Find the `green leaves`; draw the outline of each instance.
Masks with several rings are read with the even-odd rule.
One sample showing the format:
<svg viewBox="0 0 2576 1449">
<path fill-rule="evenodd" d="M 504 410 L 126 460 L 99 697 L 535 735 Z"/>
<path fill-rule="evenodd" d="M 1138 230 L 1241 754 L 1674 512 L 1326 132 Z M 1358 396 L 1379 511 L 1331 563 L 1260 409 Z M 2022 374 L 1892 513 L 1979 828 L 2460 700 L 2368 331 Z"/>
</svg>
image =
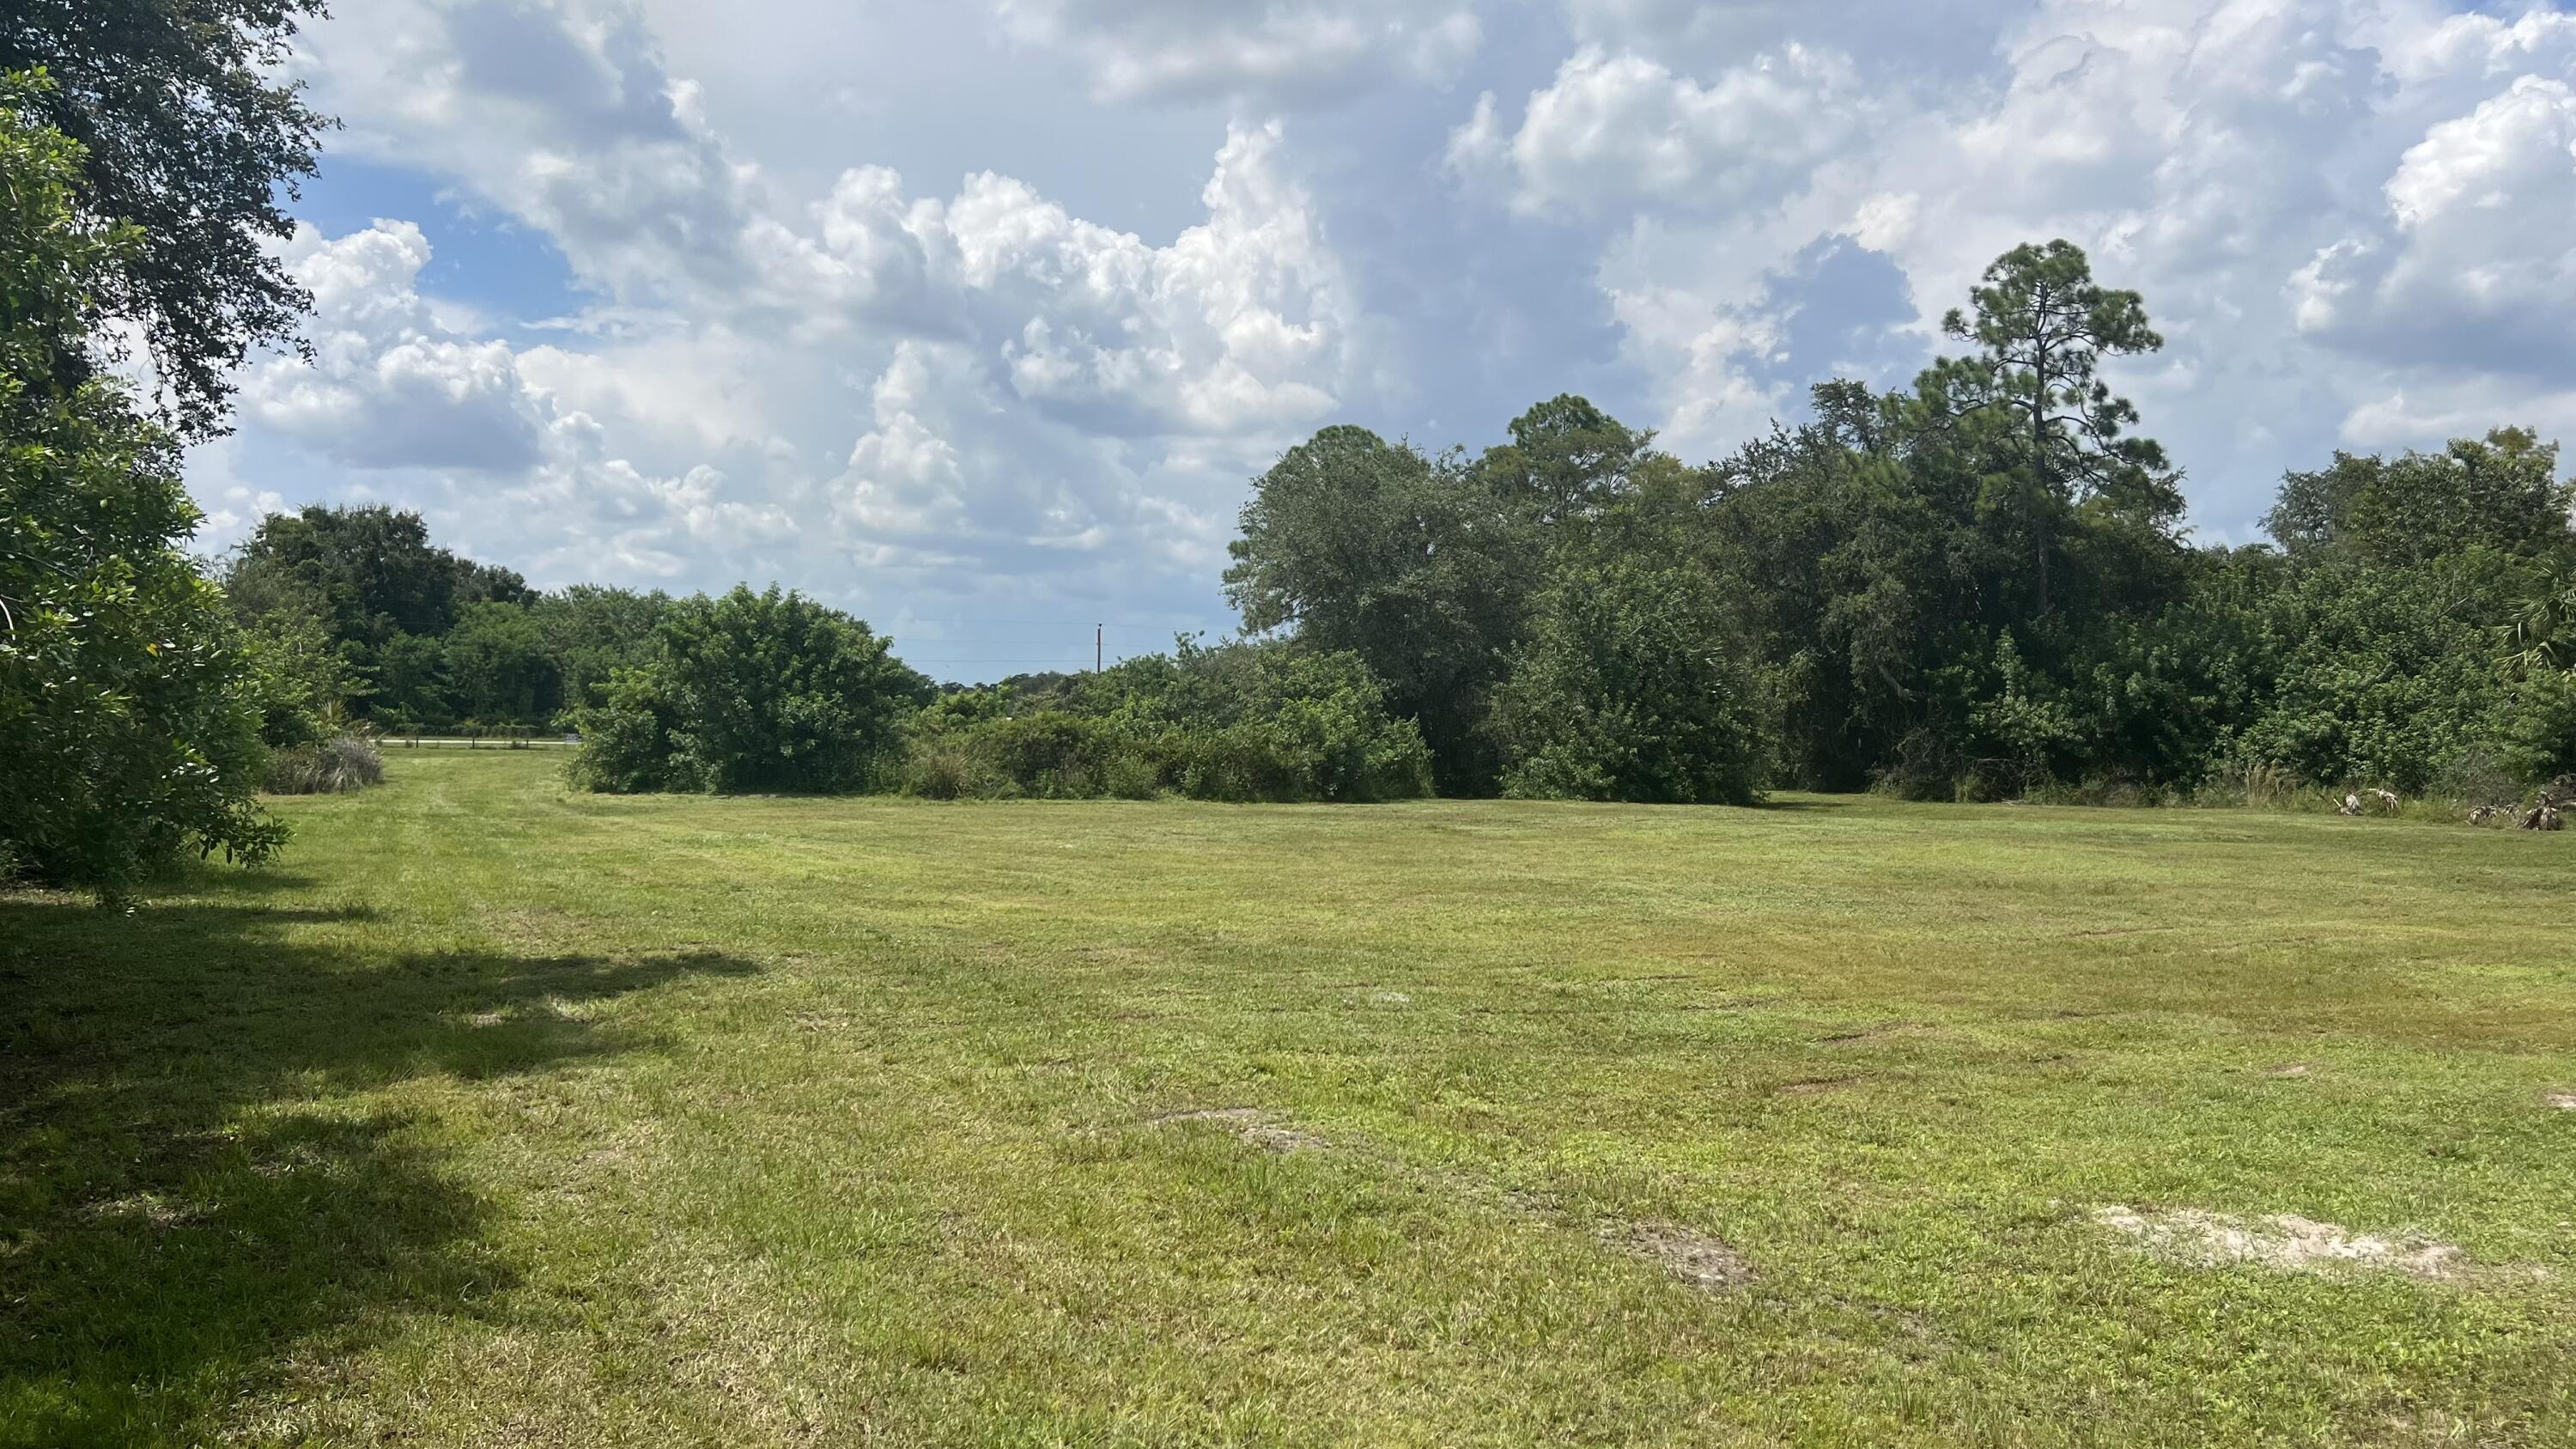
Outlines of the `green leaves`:
<svg viewBox="0 0 2576 1449">
<path fill-rule="evenodd" d="M 1202 799 L 1289 802 L 1360 802 L 1414 798 L 1431 793 L 1430 756 L 1413 721 L 1391 716 L 1379 683 L 1355 653 L 1318 651 L 1290 641 L 1233 642 L 1206 649 L 1184 638 L 1173 653 L 1133 659 L 1077 681 L 1049 706 L 1025 707 L 1007 688 L 950 696 L 914 719 L 910 733 L 905 788 L 925 796 L 1012 794 L 1043 797 L 1148 796 L 1167 790 Z"/>
<path fill-rule="evenodd" d="M 1769 746 L 1759 713 L 1754 671 L 1742 655 L 1721 579 L 1704 569 L 1622 551 L 1570 560 L 1540 604 L 1539 620 L 1498 700 L 1494 727 L 1506 746 L 1506 791 L 1512 795 L 1644 802 L 1747 804 L 1758 798 L 1769 775 Z"/>
<path fill-rule="evenodd" d="M 2570 546 L 2569 511 L 2576 506 L 2576 485 L 2556 479 L 2558 451 L 2522 429 L 2498 428 L 2481 440 L 2456 439 L 2441 453 L 2406 452 L 2395 457 L 2339 453 L 2324 470 L 2288 473 L 2265 527 L 2287 551 L 2305 557 L 2347 557 L 2390 566 L 2419 564 L 2477 549 L 2547 562 Z"/>
<path fill-rule="evenodd" d="M 847 793 L 867 787 L 885 774 L 903 716 L 930 697 L 929 681 L 891 657 L 888 641 L 842 613 L 775 586 L 760 594 L 740 586 L 719 599 L 696 597 L 676 602 L 656 631 L 657 651 L 649 665 L 614 676 L 606 704 L 575 714 L 587 745 L 574 766 L 577 781 L 604 791 L 703 790 L 721 793 Z"/>
<path fill-rule="evenodd" d="M 22 287 L 34 295 L 68 298 L 143 322 L 179 428 L 194 438 L 220 432 L 232 370 L 253 347 L 289 341 L 306 303 L 268 242 L 293 234 L 284 204 L 299 178 L 313 173 L 318 135 L 329 123 L 301 103 L 296 86 L 273 78 L 301 19 L 322 13 L 319 0 L 15 0 L 0 31 L 0 72 L 48 71 L 54 83 L 9 105 L 84 150 L 74 209 L 88 238 L 119 253 L 115 266 L 84 266 L 74 257 L 47 255 L 1 271 L 14 313 Z"/>
<path fill-rule="evenodd" d="M 1673 461 L 1647 451 L 1653 435 L 1626 427 L 1585 399 L 1568 394 L 1536 405 L 1510 424 L 1511 441 L 1470 460 L 1460 450 L 1434 456 L 1355 427 L 1329 427 L 1289 452 L 1254 484 L 1225 584 L 1250 633 L 1290 628 L 1317 650 L 1355 652 L 1386 686 L 1391 709 L 1418 720 L 1444 792 L 1483 795 L 1499 787 L 1502 762 L 1487 724 L 1491 701 L 1529 627 L 1533 602 L 1547 580 L 1551 555 L 1636 491 L 1645 472 Z"/>
<path fill-rule="evenodd" d="M 198 517 L 178 477 L 174 440 L 138 416 L 130 398 L 85 365 L 92 292 L 120 256 L 121 237 L 82 222 L 73 211 L 78 149 L 28 115 L 44 88 L 23 78 L 0 83 L 0 272 L 10 304 L 0 323 L 0 660 L 0 854 L 21 870 L 115 898 L 187 850 L 257 863 L 275 853 L 285 835 L 250 799 L 262 765 L 262 697 L 246 641 L 182 547 Z"/>
</svg>

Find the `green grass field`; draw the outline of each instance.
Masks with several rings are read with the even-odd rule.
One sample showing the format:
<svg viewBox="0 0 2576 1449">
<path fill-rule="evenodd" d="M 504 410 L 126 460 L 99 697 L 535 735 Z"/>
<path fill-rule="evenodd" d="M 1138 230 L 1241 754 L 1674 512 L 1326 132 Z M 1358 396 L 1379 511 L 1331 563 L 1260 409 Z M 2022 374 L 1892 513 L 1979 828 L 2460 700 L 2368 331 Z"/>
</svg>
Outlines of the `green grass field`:
<svg viewBox="0 0 2576 1449">
<path fill-rule="evenodd" d="M 124 918 L 45 894 L 0 897 L 0 1443 L 48 1444 L 1844 1444 L 2576 1444 L 2576 1109 L 2576 958 L 2568 931 L 2576 839 L 2294 815 L 1944 807 L 1808 798 L 1753 812 L 1465 802 L 1326 808 L 574 797 L 555 754 L 394 751 L 381 791 L 277 803 L 299 832 L 287 863 L 266 875 L 209 872 Z M 2318 1273 L 2160 1258 L 2094 1218 L 2107 1205 L 2305 1218 L 2458 1245 L 2433 1279 L 2362 1264 Z"/>
</svg>

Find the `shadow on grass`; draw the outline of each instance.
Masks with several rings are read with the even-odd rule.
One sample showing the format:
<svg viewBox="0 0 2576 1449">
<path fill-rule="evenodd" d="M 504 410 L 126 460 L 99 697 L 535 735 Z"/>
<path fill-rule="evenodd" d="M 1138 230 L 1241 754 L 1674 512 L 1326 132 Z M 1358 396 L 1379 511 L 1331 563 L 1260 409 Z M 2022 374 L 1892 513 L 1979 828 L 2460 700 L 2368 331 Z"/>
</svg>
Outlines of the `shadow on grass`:
<svg viewBox="0 0 2576 1449">
<path fill-rule="evenodd" d="M 368 920 L 367 910 L 270 906 L 271 891 L 249 884 L 211 900 L 110 915 L 61 898 L 0 898 L 0 1445 L 191 1443 L 210 1438 L 225 1407 L 275 1381 L 291 1360 L 352 1350 L 388 1310 L 468 1316 L 490 1311 L 514 1276 L 482 1243 L 488 1208 L 442 1164 L 431 1127 L 399 1111 L 352 1108 L 344 1094 L 435 1073 L 480 1077 L 543 1070 L 644 1045 L 627 1032 L 579 1018 L 579 1007 L 699 974 L 745 974 L 757 968 L 712 952 L 616 959 L 464 953 L 410 955 L 289 940 L 286 927 Z"/>
</svg>

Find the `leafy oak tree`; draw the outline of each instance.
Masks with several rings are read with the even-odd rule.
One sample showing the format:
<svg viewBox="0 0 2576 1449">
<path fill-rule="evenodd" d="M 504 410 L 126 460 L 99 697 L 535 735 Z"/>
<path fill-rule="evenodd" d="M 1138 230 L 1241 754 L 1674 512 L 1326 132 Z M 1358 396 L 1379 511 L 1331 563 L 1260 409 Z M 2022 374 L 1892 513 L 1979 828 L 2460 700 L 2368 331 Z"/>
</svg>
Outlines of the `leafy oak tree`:
<svg viewBox="0 0 2576 1449">
<path fill-rule="evenodd" d="M 285 204 L 315 168 L 318 139 L 329 123 L 274 74 L 302 22 L 324 14 L 323 0 L 12 0 L 0 9 L 0 72 L 46 71 L 54 85 L 31 100 L 36 116 L 84 148 L 73 196 L 76 215 L 90 228 L 119 227 L 130 240 L 117 263 L 91 279 L 101 311 L 145 326 L 172 420 L 190 438 L 222 431 L 233 370 L 252 349 L 289 340 L 308 302 L 269 244 L 293 234 Z"/>
<path fill-rule="evenodd" d="M 2457 439 L 2440 453 L 2407 452 L 2394 458 L 2338 452 L 2328 468 L 2287 474 L 2264 526 L 2287 552 L 2303 557 L 2342 557 L 2388 566 L 2410 566 L 2476 549 L 2546 562 L 2570 547 L 2570 508 L 2576 508 L 2576 486 L 2557 479 L 2558 448 L 2519 428 L 2498 428 L 2481 440 Z"/>
<path fill-rule="evenodd" d="M 1483 725 L 1491 696 L 1521 635 L 1538 569 L 1539 541 L 1520 512 L 1456 455 L 1429 456 L 1407 442 L 1389 443 L 1363 428 L 1327 428 L 1288 452 L 1256 481 L 1224 581 L 1249 633 L 1288 629 L 1319 652 L 1353 652 L 1384 682 L 1388 709 L 1419 721 L 1440 789 L 1449 794 L 1490 794 L 1501 769 Z M 1552 483 L 1533 491 L 1556 497 Z"/>
</svg>

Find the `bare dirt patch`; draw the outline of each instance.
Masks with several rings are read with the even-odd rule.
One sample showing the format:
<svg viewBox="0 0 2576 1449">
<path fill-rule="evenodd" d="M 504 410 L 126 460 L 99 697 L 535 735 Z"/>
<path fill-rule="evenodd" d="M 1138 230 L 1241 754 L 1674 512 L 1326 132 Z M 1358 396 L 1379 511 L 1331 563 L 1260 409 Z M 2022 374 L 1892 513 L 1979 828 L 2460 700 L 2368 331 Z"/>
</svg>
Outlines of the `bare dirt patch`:
<svg viewBox="0 0 2576 1449">
<path fill-rule="evenodd" d="M 1281 1154 L 1322 1148 L 1327 1145 L 1322 1138 L 1278 1123 L 1259 1108 L 1203 1109 L 1166 1114 L 1150 1119 L 1148 1125 L 1159 1127 L 1194 1122 L 1214 1123 L 1229 1128 L 1240 1140 L 1268 1151 Z"/>
<path fill-rule="evenodd" d="M 2545 1099 L 2547 1105 L 2556 1110 L 2569 1111 L 2576 1111 L 2576 1092 L 2554 1092 L 2547 1095 Z"/>
<path fill-rule="evenodd" d="M 1752 1282 L 1754 1271 L 1741 1254 L 1720 1238 L 1683 1225 L 1651 1221 L 1604 1226 L 1601 1235 L 1605 1243 L 1661 1267 L 1678 1280 L 1706 1292 L 1723 1293 Z"/>
<path fill-rule="evenodd" d="M 2415 1233 L 2387 1236 L 2357 1233 L 2344 1227 L 2289 1214 L 2250 1218 L 2192 1209 L 2145 1210 L 2113 1203 L 2092 1210 L 2092 1221 L 2137 1241 L 2151 1256 L 2193 1266 L 2216 1267 L 2251 1264 L 2292 1272 L 2388 1271 L 2430 1281 L 2456 1281 L 2474 1270 L 2459 1247 Z"/>
</svg>

